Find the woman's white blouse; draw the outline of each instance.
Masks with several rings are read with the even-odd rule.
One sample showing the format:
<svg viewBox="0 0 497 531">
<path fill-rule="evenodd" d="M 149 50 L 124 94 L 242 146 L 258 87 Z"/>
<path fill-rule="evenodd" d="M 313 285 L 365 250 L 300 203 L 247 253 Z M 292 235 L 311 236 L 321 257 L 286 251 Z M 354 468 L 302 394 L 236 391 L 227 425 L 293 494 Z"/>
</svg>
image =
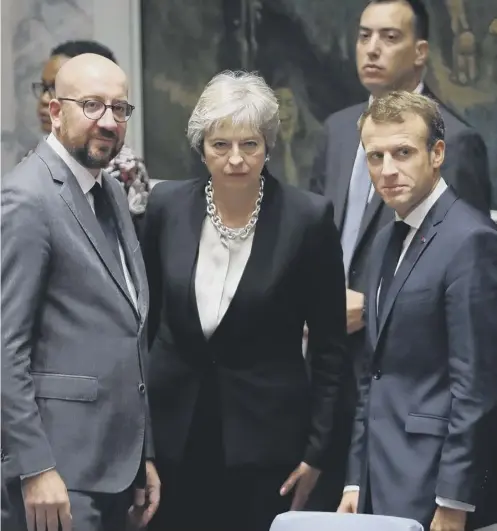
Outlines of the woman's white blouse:
<svg viewBox="0 0 497 531">
<path fill-rule="evenodd" d="M 254 234 L 254 229 L 245 240 L 238 239 L 234 240 L 222 239 L 207 215 L 203 223 L 200 240 L 195 279 L 195 288 L 197 307 L 202 328 L 206 339 L 211 336 L 221 321 L 234 296 L 250 255 Z"/>
</svg>

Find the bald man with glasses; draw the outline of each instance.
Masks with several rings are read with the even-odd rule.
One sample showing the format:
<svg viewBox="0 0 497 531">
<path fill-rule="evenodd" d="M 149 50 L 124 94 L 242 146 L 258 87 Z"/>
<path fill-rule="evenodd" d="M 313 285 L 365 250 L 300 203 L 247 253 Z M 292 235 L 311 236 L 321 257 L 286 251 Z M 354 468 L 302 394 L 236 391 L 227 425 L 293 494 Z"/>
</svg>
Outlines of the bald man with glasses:
<svg viewBox="0 0 497 531">
<path fill-rule="evenodd" d="M 125 527 L 129 508 L 137 526 L 144 528 L 158 507 L 160 483 L 154 467 L 146 383 L 148 290 L 143 262 L 126 201 L 119 184 L 102 171 L 121 149 L 133 107 L 128 101 L 127 78 L 120 68 L 110 60 L 94 54 L 84 54 L 67 61 L 56 76 L 55 98 L 50 101 L 51 134 L 39 144 L 34 152 L 2 179 L 2 310 L 2 374 L 1 397 L 4 494 L 2 498 L 2 528 L 12 530 L 47 531 L 122 531 Z"/>
</svg>

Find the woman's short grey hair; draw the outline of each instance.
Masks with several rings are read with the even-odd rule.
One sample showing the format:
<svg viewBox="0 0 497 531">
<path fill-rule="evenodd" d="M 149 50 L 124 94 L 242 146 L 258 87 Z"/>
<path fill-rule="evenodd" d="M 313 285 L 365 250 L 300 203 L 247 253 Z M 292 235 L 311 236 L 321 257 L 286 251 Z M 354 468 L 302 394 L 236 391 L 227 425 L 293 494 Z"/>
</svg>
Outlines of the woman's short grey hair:
<svg viewBox="0 0 497 531">
<path fill-rule="evenodd" d="M 206 135 L 227 120 L 230 120 L 234 127 L 247 127 L 263 135 L 268 150 L 272 149 L 275 144 L 280 123 L 277 99 L 273 91 L 258 74 L 239 71 L 225 71 L 215 76 L 207 85 L 194 108 L 188 123 L 187 136 L 191 147 L 203 154 L 203 142 Z"/>
</svg>

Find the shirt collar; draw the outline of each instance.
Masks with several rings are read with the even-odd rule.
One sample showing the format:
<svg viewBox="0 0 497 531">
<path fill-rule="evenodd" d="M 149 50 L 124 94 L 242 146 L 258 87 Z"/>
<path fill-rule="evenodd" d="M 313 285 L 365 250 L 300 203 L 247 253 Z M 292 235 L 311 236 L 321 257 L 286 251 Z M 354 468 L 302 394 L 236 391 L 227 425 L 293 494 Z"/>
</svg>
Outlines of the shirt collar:
<svg viewBox="0 0 497 531">
<path fill-rule="evenodd" d="M 403 219 L 395 212 L 395 217 L 396 221 L 403 221 L 412 228 L 418 230 L 423 222 L 428 213 L 447 188 L 446 182 L 441 177 L 440 179 L 435 187 L 428 197 L 427 197 L 417 206 Z"/>
<path fill-rule="evenodd" d="M 85 195 L 92 189 L 96 181 L 102 186 L 102 174 L 101 170 L 96 178 L 83 166 L 73 157 L 55 136 L 52 132 L 45 140 L 48 144 L 65 163 L 74 175 Z"/>
<path fill-rule="evenodd" d="M 422 79 L 420 82 L 414 90 L 413 93 L 421 94 L 423 92 L 424 88 L 424 83 Z M 371 104 L 373 100 L 373 97 L 374 96 L 370 95 L 368 103 L 369 105 Z"/>
</svg>

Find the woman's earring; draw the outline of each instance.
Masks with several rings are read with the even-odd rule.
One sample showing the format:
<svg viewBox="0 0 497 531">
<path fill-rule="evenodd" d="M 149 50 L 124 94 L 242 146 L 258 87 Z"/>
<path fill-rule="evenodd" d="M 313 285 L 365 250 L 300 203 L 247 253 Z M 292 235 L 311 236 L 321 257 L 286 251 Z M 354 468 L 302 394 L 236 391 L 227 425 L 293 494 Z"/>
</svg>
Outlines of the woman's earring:
<svg viewBox="0 0 497 531">
<path fill-rule="evenodd" d="M 265 162 L 268 162 L 270 160 L 270 156 L 268 155 L 266 155 L 265 160 Z"/>
<path fill-rule="evenodd" d="M 206 161 L 204 156 L 201 156 L 201 162 L 205 164 Z"/>
</svg>

